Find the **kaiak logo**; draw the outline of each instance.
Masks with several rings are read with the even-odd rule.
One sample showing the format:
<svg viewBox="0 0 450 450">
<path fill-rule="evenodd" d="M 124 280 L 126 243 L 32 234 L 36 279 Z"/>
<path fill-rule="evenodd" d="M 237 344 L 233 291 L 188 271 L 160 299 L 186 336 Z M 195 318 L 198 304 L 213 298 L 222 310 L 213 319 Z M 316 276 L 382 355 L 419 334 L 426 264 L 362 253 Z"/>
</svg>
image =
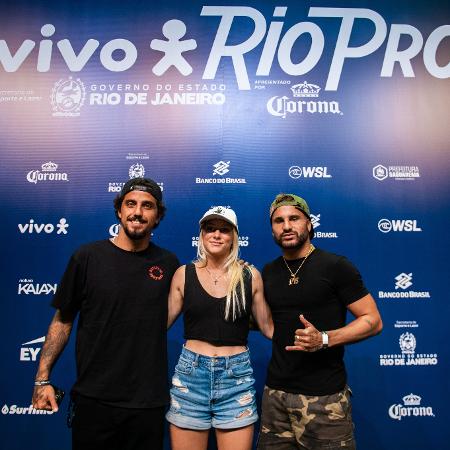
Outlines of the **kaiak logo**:
<svg viewBox="0 0 450 450">
<path fill-rule="evenodd" d="M 420 232 L 423 230 L 417 225 L 417 220 L 407 219 L 396 219 L 392 220 L 383 218 L 379 220 L 378 224 L 378 228 L 382 233 L 397 232 Z"/>
<path fill-rule="evenodd" d="M 431 417 L 435 417 L 431 406 L 420 406 L 423 399 L 419 396 L 412 393 L 403 397 L 403 404 L 395 404 L 391 405 L 388 411 L 390 418 L 400 421 L 402 418 L 413 417 L 421 417 L 426 416 Z"/>
<path fill-rule="evenodd" d="M 289 176 L 294 179 L 302 178 L 332 178 L 331 174 L 328 173 L 328 168 L 321 166 L 308 166 L 310 167 L 291 166 L 289 169 Z"/>
<path fill-rule="evenodd" d="M 21 234 L 29 234 L 36 233 L 38 234 L 42 233 L 49 234 L 53 233 L 56 228 L 56 234 L 61 235 L 59 234 L 64 234 L 64 235 L 68 234 L 67 228 L 70 227 L 65 218 L 61 218 L 57 224 L 55 225 L 49 223 L 45 224 L 39 224 L 35 223 L 34 219 L 30 219 L 28 223 L 24 224 L 18 224 L 18 228 Z"/>
<path fill-rule="evenodd" d="M 34 283 L 32 279 L 20 279 L 18 286 L 18 295 L 43 295 L 54 294 L 56 293 L 57 285 L 56 283 L 52 284 L 48 283 Z"/>
</svg>

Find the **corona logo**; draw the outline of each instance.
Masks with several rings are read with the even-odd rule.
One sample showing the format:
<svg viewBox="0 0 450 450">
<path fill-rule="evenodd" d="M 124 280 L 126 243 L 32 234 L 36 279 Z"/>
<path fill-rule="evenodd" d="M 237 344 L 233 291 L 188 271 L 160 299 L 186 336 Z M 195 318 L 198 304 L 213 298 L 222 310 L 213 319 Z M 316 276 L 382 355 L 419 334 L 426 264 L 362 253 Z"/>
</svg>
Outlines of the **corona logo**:
<svg viewBox="0 0 450 450">
<path fill-rule="evenodd" d="M 50 161 L 41 165 L 42 170 L 46 172 L 54 172 L 57 170 L 58 166 L 59 165 Z"/>
<path fill-rule="evenodd" d="M 305 80 L 303 83 L 297 84 L 291 87 L 292 92 L 294 97 L 318 97 L 319 95 L 319 91 L 322 89 L 318 86 L 313 84 L 308 84 Z"/>
<path fill-rule="evenodd" d="M 408 395 L 403 397 L 403 401 L 405 406 L 419 406 L 421 402 L 421 397 L 412 393 Z"/>
</svg>

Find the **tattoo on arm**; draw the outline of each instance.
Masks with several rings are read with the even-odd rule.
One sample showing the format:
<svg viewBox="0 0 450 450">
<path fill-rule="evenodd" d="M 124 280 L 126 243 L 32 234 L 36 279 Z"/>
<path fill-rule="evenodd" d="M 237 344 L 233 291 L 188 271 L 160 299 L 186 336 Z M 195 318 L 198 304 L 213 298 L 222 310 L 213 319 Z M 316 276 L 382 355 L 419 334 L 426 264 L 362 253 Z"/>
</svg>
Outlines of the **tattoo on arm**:
<svg viewBox="0 0 450 450">
<path fill-rule="evenodd" d="M 368 318 L 364 318 L 364 319 L 369 326 L 369 329 L 372 330 L 374 325 L 373 324 Z"/>
<path fill-rule="evenodd" d="M 62 352 L 68 342 L 73 323 L 73 319 L 72 318 L 68 320 L 62 318 L 60 311 L 57 311 L 49 327 L 45 342 L 42 349 L 40 359 L 38 373 L 38 377 L 40 377 L 39 373 L 44 372 L 49 372 Z"/>
</svg>

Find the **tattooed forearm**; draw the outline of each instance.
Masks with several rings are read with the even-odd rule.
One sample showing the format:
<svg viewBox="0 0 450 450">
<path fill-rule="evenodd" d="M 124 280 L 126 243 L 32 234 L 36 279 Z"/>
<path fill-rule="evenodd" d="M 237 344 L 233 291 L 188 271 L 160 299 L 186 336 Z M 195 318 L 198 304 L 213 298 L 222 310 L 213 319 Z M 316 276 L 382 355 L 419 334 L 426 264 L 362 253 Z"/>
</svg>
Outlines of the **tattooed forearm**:
<svg viewBox="0 0 450 450">
<path fill-rule="evenodd" d="M 48 378 L 50 371 L 68 342 L 73 323 L 73 319 L 62 318 L 60 311 L 57 311 L 49 327 L 45 342 L 41 352 L 37 378 Z"/>
</svg>

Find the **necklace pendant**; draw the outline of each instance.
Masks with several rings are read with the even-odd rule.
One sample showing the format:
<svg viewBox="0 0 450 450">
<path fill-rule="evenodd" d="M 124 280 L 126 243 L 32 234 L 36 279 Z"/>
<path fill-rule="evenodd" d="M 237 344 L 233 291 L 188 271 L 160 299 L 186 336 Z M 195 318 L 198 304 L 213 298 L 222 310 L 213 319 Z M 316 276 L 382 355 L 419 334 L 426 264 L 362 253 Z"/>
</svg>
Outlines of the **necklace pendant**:
<svg viewBox="0 0 450 450">
<path fill-rule="evenodd" d="M 294 275 L 292 275 L 289 281 L 289 285 L 297 285 L 299 282 L 299 278 Z"/>
</svg>

